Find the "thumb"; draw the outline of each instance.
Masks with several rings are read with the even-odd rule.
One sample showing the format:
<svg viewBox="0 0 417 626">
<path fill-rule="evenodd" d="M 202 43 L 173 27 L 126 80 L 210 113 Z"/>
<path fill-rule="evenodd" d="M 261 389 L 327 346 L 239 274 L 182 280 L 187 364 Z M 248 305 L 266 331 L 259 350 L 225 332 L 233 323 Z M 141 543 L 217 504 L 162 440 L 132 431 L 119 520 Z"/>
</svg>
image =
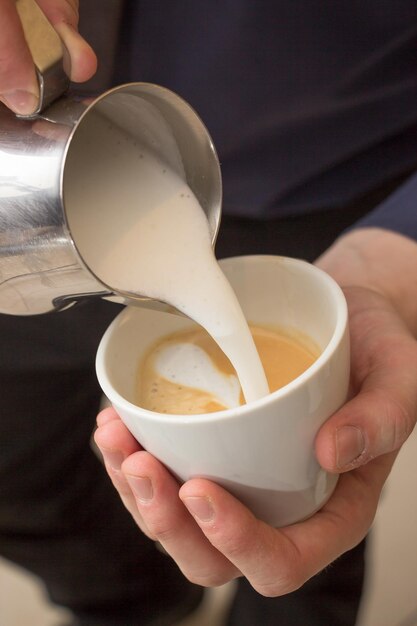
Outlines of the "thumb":
<svg viewBox="0 0 417 626">
<path fill-rule="evenodd" d="M 30 114 L 36 109 L 39 95 L 38 84 L 32 59 L 24 37 L 22 25 L 13 0 L 0 0 L 0 100 L 16 113 L 25 114 Z"/>
<path fill-rule="evenodd" d="M 366 378 L 359 393 L 336 413 L 323 425 L 316 438 L 316 455 L 321 466 L 331 472 L 344 472 L 362 465 L 374 458 L 400 448 L 412 431 L 416 420 L 417 408 L 417 387 L 415 375 L 417 364 L 417 353 L 416 342 L 412 340 L 407 350 L 403 350 L 401 356 L 391 358 L 387 364 L 376 368 Z"/>
<path fill-rule="evenodd" d="M 24 3 L 16 4 L 14 0 L 0 0 L 0 101 L 16 113 L 27 115 L 33 112 L 37 108 L 39 96 L 38 82 L 32 57 L 26 38 L 20 17 L 29 6 Z M 78 33 L 78 3 L 74 0 L 38 0 L 38 5 L 59 35 L 64 45 L 64 67 L 71 80 L 81 82 L 89 79 L 95 73 L 97 62 L 95 54 L 89 45 Z"/>
</svg>

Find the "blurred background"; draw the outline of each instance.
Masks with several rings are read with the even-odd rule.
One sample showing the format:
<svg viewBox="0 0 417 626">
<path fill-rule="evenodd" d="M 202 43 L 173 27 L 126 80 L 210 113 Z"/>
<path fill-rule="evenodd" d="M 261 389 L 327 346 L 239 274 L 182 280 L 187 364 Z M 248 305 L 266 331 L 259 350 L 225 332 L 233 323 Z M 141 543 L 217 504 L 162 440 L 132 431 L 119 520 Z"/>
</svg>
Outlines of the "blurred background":
<svg viewBox="0 0 417 626">
<path fill-rule="evenodd" d="M 368 576 L 358 626 L 417 626 L 417 430 L 415 430 L 401 451 L 385 489 L 372 530 L 368 547 Z M 4 560 L 0 559 L 0 626 L 63 626 L 69 623 L 67 613 L 49 605 L 40 581 Z M 182 622 L 181 626 L 223 626 L 222 618 L 233 593 L 233 584 L 209 591 L 201 608 L 192 618 Z"/>
</svg>

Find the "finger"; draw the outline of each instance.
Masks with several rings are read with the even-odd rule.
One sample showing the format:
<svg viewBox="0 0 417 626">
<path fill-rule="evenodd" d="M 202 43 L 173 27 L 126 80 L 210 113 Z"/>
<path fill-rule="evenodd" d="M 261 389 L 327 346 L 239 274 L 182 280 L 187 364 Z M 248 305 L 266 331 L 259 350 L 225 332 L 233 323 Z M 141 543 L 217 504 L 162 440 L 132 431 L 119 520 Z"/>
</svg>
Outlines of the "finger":
<svg viewBox="0 0 417 626">
<path fill-rule="evenodd" d="M 81 36 L 78 32 L 78 20 L 79 22 L 78 2 L 74 0 L 38 0 L 38 4 L 61 38 L 65 46 L 64 65 L 66 72 L 73 82 L 84 82 L 93 76 L 97 68 L 97 59 L 95 54 L 91 47 Z"/>
<path fill-rule="evenodd" d="M 376 467 L 369 466 L 342 476 L 334 495 L 322 510 L 307 521 L 277 530 L 256 519 L 244 506 L 224 490 L 209 481 L 197 479 L 188 482 L 180 489 L 180 496 L 213 546 L 235 565 L 258 592 L 267 597 L 274 597 L 294 591 L 343 553 L 358 544 L 365 535 L 374 517 L 380 491 L 393 461 L 382 467 L 376 462 Z"/>
<path fill-rule="evenodd" d="M 94 439 L 103 456 L 104 462 L 114 470 L 119 471 L 123 462 L 129 455 L 142 449 L 141 447 L 122 422 L 113 408 L 103 409 L 97 418 L 98 427 L 94 434 Z"/>
<path fill-rule="evenodd" d="M 104 409 L 98 414 L 96 419 L 98 427 L 103 425 L 111 421 L 116 420 L 120 420 L 119 416 L 113 407 L 107 407 Z"/>
<path fill-rule="evenodd" d="M 140 446 L 123 424 L 114 409 L 109 408 L 102 411 L 98 418 L 99 425 L 94 434 L 94 439 L 102 455 L 106 470 L 124 505 L 130 513 L 139 527 L 146 535 L 152 539 L 154 538 L 147 527 L 140 514 L 136 505 L 136 501 L 129 485 L 124 475 L 121 470 L 121 466 L 124 460 L 131 454 L 141 449 Z"/>
<path fill-rule="evenodd" d="M 38 83 L 32 58 L 24 37 L 22 25 L 15 6 L 14 0 L 0 0 L 0 100 L 16 113 L 29 116 L 37 107 L 39 95 Z"/>
<path fill-rule="evenodd" d="M 209 481 L 201 479 L 193 479 L 181 488 L 180 497 L 212 545 L 221 553 L 245 576 L 256 591 L 266 596 L 277 596 L 292 591 L 300 585 L 291 574 L 291 569 L 299 554 L 294 544 L 273 528 L 256 519 L 254 515 L 236 499 L 224 490 Z"/>
<path fill-rule="evenodd" d="M 417 386 L 415 382 L 415 373 L 417 369 L 417 344 L 413 339 L 408 339 L 388 345 L 389 354 L 380 353 L 379 358 L 366 377 L 358 394 L 324 424 L 316 439 L 316 454 L 321 465 L 329 471 L 338 472 L 347 471 L 364 464 L 374 458 L 400 448 L 412 431 L 416 421 L 417 393 Z"/>
<path fill-rule="evenodd" d="M 149 530 L 176 562 L 184 574 L 190 581 L 203 586 L 215 586 L 223 584 L 241 574 L 231 563 L 212 546 L 178 497 L 179 485 L 166 468 L 147 452 L 140 452 L 129 457 L 123 464 L 122 469 L 135 495 L 138 508 Z"/>
</svg>

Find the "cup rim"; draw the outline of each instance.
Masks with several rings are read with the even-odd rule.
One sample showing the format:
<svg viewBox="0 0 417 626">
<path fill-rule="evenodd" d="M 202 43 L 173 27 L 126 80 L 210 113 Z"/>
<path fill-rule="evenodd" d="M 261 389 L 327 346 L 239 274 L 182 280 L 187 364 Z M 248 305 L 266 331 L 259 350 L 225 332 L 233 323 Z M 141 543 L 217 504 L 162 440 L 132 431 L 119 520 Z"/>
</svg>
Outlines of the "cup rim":
<svg viewBox="0 0 417 626">
<path fill-rule="evenodd" d="M 127 307 L 116 316 L 103 335 L 98 348 L 96 358 L 96 374 L 100 385 L 104 393 L 114 406 L 122 409 L 130 413 L 139 411 L 138 418 L 154 422 L 183 424 L 193 422 L 207 422 L 240 418 L 244 415 L 294 393 L 320 370 L 327 362 L 343 339 L 348 323 L 348 310 L 345 297 L 341 288 L 332 277 L 323 270 L 313 264 L 301 259 L 276 255 L 240 255 L 219 260 L 221 265 L 243 259 L 250 262 L 260 262 L 271 261 L 299 267 L 303 266 L 306 271 L 314 273 L 325 284 L 332 295 L 337 308 L 337 319 L 333 333 L 328 343 L 317 359 L 304 372 L 284 386 L 259 399 L 248 404 L 215 412 L 189 415 L 179 414 L 164 414 L 150 411 L 129 401 L 116 390 L 110 382 L 105 365 L 105 353 L 115 329 L 121 324 L 130 307 Z"/>
</svg>

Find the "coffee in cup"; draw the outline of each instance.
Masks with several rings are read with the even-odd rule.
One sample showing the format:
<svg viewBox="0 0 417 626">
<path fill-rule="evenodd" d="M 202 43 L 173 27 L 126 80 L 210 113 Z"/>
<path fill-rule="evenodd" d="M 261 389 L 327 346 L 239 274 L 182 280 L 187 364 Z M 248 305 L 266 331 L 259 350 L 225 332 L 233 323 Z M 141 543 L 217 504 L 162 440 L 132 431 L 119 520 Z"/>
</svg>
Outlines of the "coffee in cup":
<svg viewBox="0 0 417 626">
<path fill-rule="evenodd" d="M 195 331 L 200 327 L 185 317 L 128 306 L 114 321 L 106 332 L 100 344 L 96 360 L 98 378 L 103 390 L 127 427 L 142 446 L 164 464 L 180 482 L 196 477 L 208 478 L 222 486 L 244 503 L 259 518 L 276 527 L 302 520 L 321 508 L 330 496 L 337 482 L 337 475 L 326 472 L 318 463 L 315 455 L 314 442 L 321 425 L 346 401 L 349 383 L 349 343 L 347 305 L 341 288 L 326 274 L 315 266 L 299 260 L 273 256 L 234 257 L 219 262 L 235 292 L 246 319 L 265 329 L 291 329 L 312 340 L 320 352 L 312 364 L 298 376 L 280 388 L 257 400 L 224 410 L 197 414 L 167 414 L 138 406 L 138 365 L 155 346 L 169 336 Z"/>
<path fill-rule="evenodd" d="M 152 345 L 142 359 L 138 369 L 137 384 L 137 405 L 157 413 L 190 415 L 208 413 L 234 408 L 245 403 L 244 397 L 236 371 L 230 361 L 208 333 L 202 328 L 196 327 L 165 336 Z M 298 331 L 287 329 L 271 328 L 249 324 L 252 335 L 266 375 L 270 392 L 276 391 L 295 379 L 311 366 L 321 352 L 313 341 Z"/>
</svg>

